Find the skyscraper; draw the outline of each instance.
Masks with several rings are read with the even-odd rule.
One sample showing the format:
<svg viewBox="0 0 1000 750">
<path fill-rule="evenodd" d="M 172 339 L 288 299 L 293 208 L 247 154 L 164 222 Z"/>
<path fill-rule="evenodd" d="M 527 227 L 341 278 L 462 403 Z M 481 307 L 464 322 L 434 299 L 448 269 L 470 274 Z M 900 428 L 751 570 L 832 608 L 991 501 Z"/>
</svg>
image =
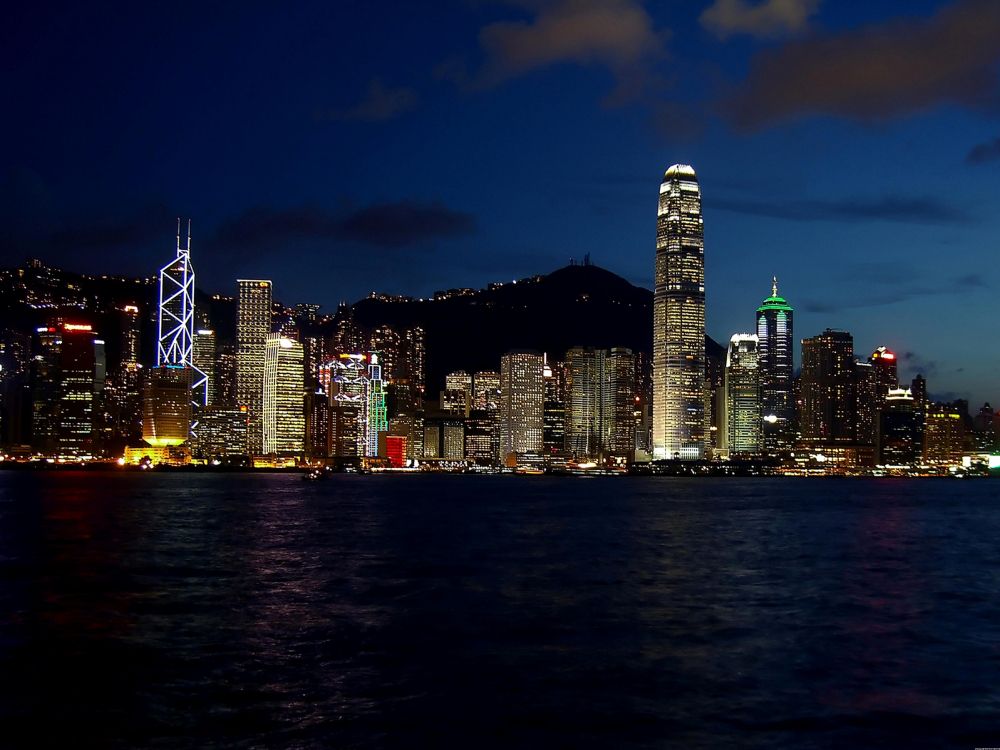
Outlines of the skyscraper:
<svg viewBox="0 0 1000 750">
<path fill-rule="evenodd" d="M 607 383 L 605 405 L 607 411 L 606 452 L 612 456 L 625 459 L 630 462 L 634 459 L 636 431 L 635 413 L 636 383 L 635 375 L 636 369 L 635 358 L 631 349 L 620 347 L 612 347 L 606 360 L 607 374 Z"/>
<path fill-rule="evenodd" d="M 761 388 L 762 443 L 765 451 L 772 453 L 790 449 L 794 445 L 793 348 L 793 308 L 778 294 L 777 277 L 772 278 L 772 293 L 757 309 L 756 320 Z"/>
<path fill-rule="evenodd" d="M 276 454 L 280 456 L 299 456 L 304 452 L 305 434 L 305 411 L 304 350 L 300 342 L 275 334 L 270 334 L 266 341 L 262 388 L 262 445 L 264 454 Z"/>
<path fill-rule="evenodd" d="M 752 334 L 734 334 L 731 338 L 728 350 L 725 371 L 724 449 L 731 456 L 749 456 L 760 452 L 762 435 L 761 402 L 761 374 L 759 364 L 759 337 Z"/>
<path fill-rule="evenodd" d="M 385 382 L 382 375 L 381 354 L 373 351 L 369 353 L 368 379 L 366 383 L 366 456 L 373 457 L 378 455 L 378 440 L 379 434 L 388 431 Z"/>
<path fill-rule="evenodd" d="M 566 451 L 570 456 L 580 459 L 599 456 L 605 446 L 605 404 L 607 384 L 606 360 L 607 352 L 601 349 L 575 347 L 566 352 L 567 396 L 565 426 Z"/>
<path fill-rule="evenodd" d="M 95 348 L 97 340 L 90 324 L 65 323 L 62 327 L 61 346 L 59 360 L 59 374 L 57 440 L 59 456 L 77 456 L 93 453 L 95 377 L 97 359 Z"/>
<path fill-rule="evenodd" d="M 877 446 L 880 464 L 892 466 L 905 466 L 915 463 L 921 455 L 921 449 L 917 442 L 917 433 L 914 410 L 914 400 L 909 389 L 889 388 L 880 411 Z"/>
<path fill-rule="evenodd" d="M 263 424 L 262 420 L 264 363 L 266 342 L 271 331 L 272 283 L 267 280 L 238 280 L 237 349 L 237 405 L 248 409 L 248 451 L 251 456 L 263 452 Z"/>
<path fill-rule="evenodd" d="M 855 441 L 855 387 L 853 337 L 848 332 L 826 329 L 822 334 L 802 340 L 802 361 L 801 384 L 802 396 L 801 437 L 804 442 L 823 445 L 850 444 Z"/>
<path fill-rule="evenodd" d="M 216 347 L 216 335 L 214 330 L 206 329 L 198 329 L 193 340 L 193 363 L 196 369 L 205 375 L 204 392 L 200 395 L 204 396 L 204 405 L 213 405 L 216 401 L 216 379 L 215 375 Z"/>
<path fill-rule="evenodd" d="M 660 187 L 657 226 L 654 303 L 653 374 L 653 459 L 702 459 L 706 450 L 704 394 L 705 386 L 705 306 L 703 221 L 701 214 L 701 196 L 696 174 L 692 167 L 678 164 L 667 169 Z"/>
<path fill-rule="evenodd" d="M 501 457 L 505 459 L 512 453 L 519 457 L 528 454 L 542 455 L 543 444 L 544 364 L 542 355 L 535 352 L 523 351 L 512 351 L 501 357 L 501 398 L 500 411 L 501 433 Z"/>
</svg>

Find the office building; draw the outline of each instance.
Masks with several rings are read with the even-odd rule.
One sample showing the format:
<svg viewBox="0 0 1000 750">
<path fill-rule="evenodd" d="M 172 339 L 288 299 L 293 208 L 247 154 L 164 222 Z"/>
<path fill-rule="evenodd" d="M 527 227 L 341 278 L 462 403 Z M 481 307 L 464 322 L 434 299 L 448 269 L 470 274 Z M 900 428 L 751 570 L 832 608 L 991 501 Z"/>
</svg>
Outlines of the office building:
<svg viewBox="0 0 1000 750">
<path fill-rule="evenodd" d="M 812 445 L 852 444 L 855 440 L 855 385 L 853 339 L 848 332 L 826 329 L 822 334 L 802 340 L 802 355 L 801 388 L 802 407 L 800 421 L 801 438 L 804 443 Z"/>
<path fill-rule="evenodd" d="M 653 459 L 702 459 L 706 452 L 705 381 L 705 290 L 703 225 L 700 189 L 695 171 L 689 166 L 677 164 L 667 169 L 660 187 L 658 211 L 654 286 L 653 378 Z"/>
<path fill-rule="evenodd" d="M 260 455 L 263 450 L 263 384 L 266 343 L 271 332 L 272 320 L 272 283 L 267 280 L 238 280 L 236 398 L 238 407 L 246 407 L 248 414 L 248 452 L 252 455 Z"/>
<path fill-rule="evenodd" d="M 777 277 L 772 278 L 772 292 L 757 309 L 756 315 L 758 344 L 758 357 L 761 389 L 762 445 L 765 452 L 773 454 L 789 450 L 793 447 L 795 441 L 794 420 L 793 369 L 793 309 L 778 292 Z"/>
<path fill-rule="evenodd" d="M 192 368 L 181 365 L 166 365 L 148 369 L 145 374 L 145 380 L 143 390 L 143 415 L 142 434 L 143 440 L 151 446 L 158 448 L 179 446 L 188 440 L 190 431 L 192 408 L 191 392 L 194 372 Z"/>
<path fill-rule="evenodd" d="M 272 454 L 282 457 L 301 457 L 305 449 L 305 412 L 304 351 L 301 343 L 277 334 L 271 334 L 266 341 L 263 377 L 262 420 L 262 445 L 264 454 Z"/>
<path fill-rule="evenodd" d="M 508 463 L 513 455 L 515 461 L 528 454 L 541 455 L 543 450 L 544 370 L 543 355 L 528 351 L 512 351 L 501 357 L 500 447 L 503 460 Z"/>
<path fill-rule="evenodd" d="M 749 457 L 760 453 L 762 446 L 762 427 L 761 370 L 759 362 L 759 337 L 754 334 L 733 334 L 729 344 L 725 369 L 724 452 L 731 457 Z"/>
<path fill-rule="evenodd" d="M 914 401 L 909 389 L 889 388 L 879 414 L 878 445 L 879 464 L 890 466 L 908 466 L 917 462 L 921 452 L 916 440 L 917 433 L 914 415 Z"/>
</svg>

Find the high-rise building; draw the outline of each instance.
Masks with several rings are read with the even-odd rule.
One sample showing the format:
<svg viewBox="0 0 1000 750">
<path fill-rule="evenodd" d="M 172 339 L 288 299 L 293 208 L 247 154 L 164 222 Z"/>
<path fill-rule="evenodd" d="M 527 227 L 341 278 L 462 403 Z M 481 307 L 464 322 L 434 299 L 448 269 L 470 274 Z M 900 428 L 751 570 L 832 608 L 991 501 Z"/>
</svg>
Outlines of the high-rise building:
<svg viewBox="0 0 1000 750">
<path fill-rule="evenodd" d="M 32 447 L 38 452 L 45 455 L 53 455 L 56 451 L 56 446 L 58 431 L 58 417 L 60 365 L 60 354 L 62 343 L 62 335 L 57 327 L 51 325 L 37 328 L 36 333 L 34 353 L 30 369 L 30 387 L 32 404 L 31 423 Z"/>
<path fill-rule="evenodd" d="M 914 403 L 911 392 L 907 389 L 890 388 L 887 393 L 879 416 L 878 447 L 879 462 L 884 465 L 893 466 L 907 466 L 915 463 L 920 455 L 920 450 L 916 440 L 917 434 L 914 416 Z"/>
<path fill-rule="evenodd" d="M 623 347 L 615 347 L 610 350 L 606 360 L 607 380 L 605 407 L 607 413 L 606 454 L 632 462 L 634 457 L 636 445 L 635 401 L 636 403 L 635 358 L 631 350 Z"/>
<path fill-rule="evenodd" d="M 386 391 L 385 382 L 382 377 L 380 352 L 369 352 L 368 361 L 368 378 L 366 382 L 366 450 L 365 455 L 372 457 L 378 455 L 378 442 L 380 433 L 385 433 L 388 429 L 388 417 L 386 403 Z"/>
<path fill-rule="evenodd" d="M 543 448 L 545 456 L 550 459 L 554 456 L 563 456 L 565 452 L 566 385 L 566 368 L 563 362 L 550 363 L 546 357 L 543 368 L 544 387 L 545 395 L 543 406 Z"/>
<path fill-rule="evenodd" d="M 158 331 L 156 367 L 181 367 L 191 368 L 192 400 L 198 406 L 206 405 L 207 387 L 207 376 L 194 365 L 193 351 L 195 308 L 195 274 L 190 255 L 191 245 L 191 224 L 189 219 L 186 247 L 180 245 L 181 224 L 178 218 L 176 241 L 176 257 L 159 271 Z"/>
<path fill-rule="evenodd" d="M 864 445 L 876 445 L 881 416 L 889 389 L 895 389 L 898 384 L 896 355 L 885 347 L 881 346 L 877 348 L 865 362 L 859 361 L 855 362 L 855 393 L 856 443 Z"/>
<path fill-rule="evenodd" d="M 512 351 L 501 357 L 501 401 L 500 405 L 501 449 L 502 457 L 506 460 L 512 454 L 519 458 L 529 454 L 541 455 L 543 450 L 544 361 L 541 354 L 528 351 Z"/>
<path fill-rule="evenodd" d="M 193 369 L 182 365 L 167 365 L 147 369 L 143 391 L 143 417 L 142 434 L 143 440 L 153 447 L 177 446 L 187 441 L 190 433 L 192 407 L 191 394 L 193 375 Z"/>
<path fill-rule="evenodd" d="M 465 458 L 480 465 L 490 465 L 496 463 L 496 439 L 497 423 L 495 410 L 483 410 L 477 409 L 471 411 L 469 416 L 465 421 Z"/>
<path fill-rule="evenodd" d="M 795 439 L 793 426 L 795 405 L 793 394 L 793 308 L 778 293 L 777 277 L 773 277 L 771 296 L 763 300 L 756 313 L 761 390 L 762 441 L 764 451 L 772 454 L 793 448 Z"/>
<path fill-rule="evenodd" d="M 923 458 L 926 463 L 939 466 L 956 465 L 960 463 L 964 452 L 966 432 L 962 409 L 953 404 L 937 403 L 926 403 L 923 449 Z"/>
<path fill-rule="evenodd" d="M 575 347 L 566 352 L 567 392 L 565 431 L 566 450 L 568 454 L 576 459 L 595 458 L 600 456 L 605 446 L 609 419 L 608 410 L 606 350 L 580 347 Z"/>
<path fill-rule="evenodd" d="M 321 369 L 321 382 L 324 378 L 324 371 L 328 372 L 328 385 L 322 385 L 332 399 L 331 408 L 330 438 L 331 456 L 359 458 L 366 454 L 367 438 L 365 427 L 367 415 L 367 389 L 368 369 L 365 355 L 343 353 Z"/>
<path fill-rule="evenodd" d="M 705 290 L 703 225 L 700 189 L 695 171 L 690 166 L 677 164 L 667 169 L 660 187 L 657 226 L 654 303 L 653 374 L 653 459 L 702 459 L 706 451 L 705 389 Z"/>
<path fill-rule="evenodd" d="M 93 455 L 95 386 L 95 373 L 97 365 L 97 348 L 98 342 L 90 324 L 64 323 L 61 328 L 61 344 L 59 356 L 59 375 L 57 437 L 57 453 L 62 456 Z"/>
<path fill-rule="evenodd" d="M 247 411 L 238 408 L 219 406 L 209 406 L 199 411 L 198 428 L 193 440 L 192 453 L 199 458 L 212 459 L 224 459 L 228 457 L 245 455 L 247 443 Z"/>
<path fill-rule="evenodd" d="M 252 456 L 263 452 L 263 381 L 266 343 L 271 332 L 272 318 L 272 285 L 270 280 L 238 280 L 237 347 L 237 406 L 246 407 L 248 412 L 248 451 Z"/>
<path fill-rule="evenodd" d="M 802 409 L 800 423 L 801 437 L 804 443 L 821 445 L 850 444 L 855 441 L 855 388 L 853 339 L 850 333 L 827 329 L 822 334 L 802 340 L 802 364 L 801 379 Z"/>
<path fill-rule="evenodd" d="M 446 420 L 442 422 L 441 457 L 448 460 L 463 460 L 465 456 L 465 438 L 463 421 L 458 420 Z"/>
<path fill-rule="evenodd" d="M 734 334 L 731 338 L 728 350 L 725 372 L 724 449 L 730 457 L 739 456 L 751 456 L 760 453 L 762 440 L 761 397 L 761 372 L 759 364 L 759 337 L 754 334 Z"/>
<path fill-rule="evenodd" d="M 198 329 L 195 333 L 192 349 L 194 367 L 205 376 L 204 381 L 204 392 L 198 395 L 204 398 L 203 405 L 213 405 L 216 401 L 216 335 L 214 330 L 208 329 Z"/>
<path fill-rule="evenodd" d="M 493 371 L 481 371 L 474 374 L 473 379 L 473 408 L 480 410 L 497 410 L 500 399 L 500 373 Z"/>
<path fill-rule="evenodd" d="M 270 334 L 265 345 L 265 358 L 262 388 L 263 429 L 262 439 L 263 453 L 281 456 L 301 456 L 305 449 L 305 412 L 304 351 L 301 343 L 277 334 Z"/>
</svg>

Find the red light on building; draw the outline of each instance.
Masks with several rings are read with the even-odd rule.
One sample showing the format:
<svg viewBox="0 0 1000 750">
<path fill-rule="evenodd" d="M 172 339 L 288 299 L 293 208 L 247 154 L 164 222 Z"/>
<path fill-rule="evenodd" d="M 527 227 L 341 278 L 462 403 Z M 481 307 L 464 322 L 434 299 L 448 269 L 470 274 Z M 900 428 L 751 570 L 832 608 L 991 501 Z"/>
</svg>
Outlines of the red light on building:
<svg viewBox="0 0 1000 750">
<path fill-rule="evenodd" d="M 406 436 L 386 435 L 385 439 L 386 451 L 386 456 L 392 468 L 401 468 L 405 465 L 406 455 Z"/>
</svg>

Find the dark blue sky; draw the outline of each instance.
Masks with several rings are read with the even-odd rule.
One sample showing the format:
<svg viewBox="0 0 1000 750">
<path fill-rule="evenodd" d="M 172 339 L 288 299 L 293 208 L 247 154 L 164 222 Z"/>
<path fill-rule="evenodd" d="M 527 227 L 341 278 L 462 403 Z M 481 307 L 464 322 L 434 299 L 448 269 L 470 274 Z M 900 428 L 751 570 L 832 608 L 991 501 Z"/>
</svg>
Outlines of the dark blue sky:
<svg viewBox="0 0 1000 750">
<path fill-rule="evenodd" d="M 936 395 L 1000 401 L 1000 352 L 994 344 L 1000 236 L 1000 3 L 989 0 L 836 2 L 832 0 L 673 0 L 551 0 L 370 3 L 345 1 L 286 4 L 247 2 L 148 4 L 22 4 L 0 28 L 5 118 L 0 262 L 8 266 L 34 255 L 80 271 L 151 273 L 172 253 L 173 216 L 192 216 L 199 287 L 229 293 L 236 277 L 272 277 L 279 299 L 334 304 L 375 290 L 415 294 L 547 272 L 589 252 L 595 263 L 651 287 L 657 190 L 665 167 L 690 162 L 700 174 L 705 203 L 708 328 L 716 340 L 753 327 L 753 313 L 775 272 L 796 313 L 797 339 L 833 326 L 851 331 L 860 352 L 884 343 L 902 354 L 906 376 L 922 370 Z"/>
</svg>

